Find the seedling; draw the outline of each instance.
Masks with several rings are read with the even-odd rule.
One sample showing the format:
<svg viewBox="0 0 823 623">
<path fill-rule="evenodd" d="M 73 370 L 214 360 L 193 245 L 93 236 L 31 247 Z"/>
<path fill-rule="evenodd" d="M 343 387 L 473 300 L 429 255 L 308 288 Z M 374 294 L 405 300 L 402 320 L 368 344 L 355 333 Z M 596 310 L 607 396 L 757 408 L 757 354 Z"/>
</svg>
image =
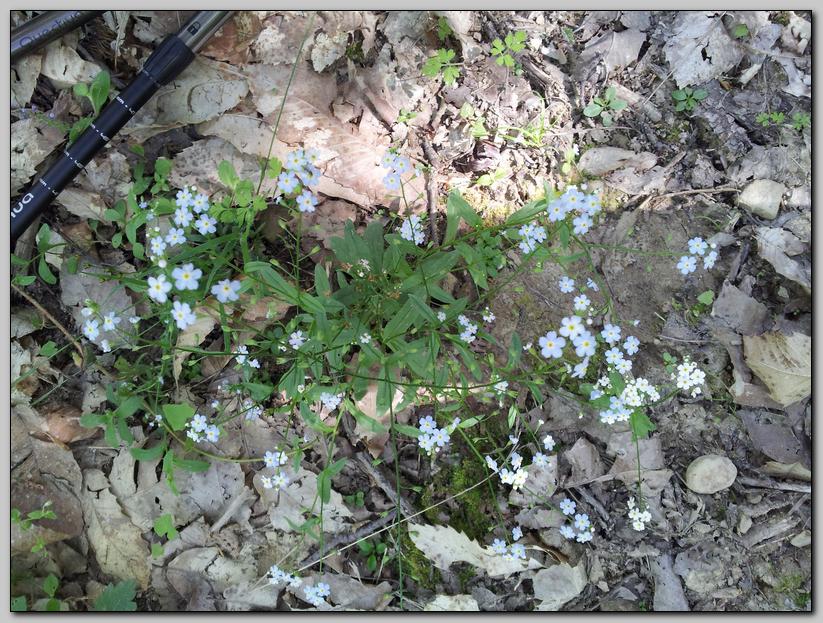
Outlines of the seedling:
<svg viewBox="0 0 823 623">
<path fill-rule="evenodd" d="M 424 64 L 422 70 L 423 75 L 430 77 L 435 77 L 441 74 L 446 85 L 451 86 L 455 84 L 460 74 L 460 63 L 452 62 L 455 57 L 454 50 L 442 48 L 436 51 L 435 55 L 429 58 Z"/>
<path fill-rule="evenodd" d="M 625 108 L 628 103 L 616 97 L 616 91 L 614 87 L 609 87 L 602 98 L 596 98 L 584 108 L 583 113 L 586 116 L 592 118 L 600 117 L 602 122 L 605 127 L 610 127 L 613 123 L 613 113 L 617 112 Z"/>
<path fill-rule="evenodd" d="M 708 96 L 708 92 L 704 89 L 692 89 L 689 87 L 685 87 L 682 89 L 675 90 L 672 94 L 672 98 L 676 101 L 675 110 L 679 112 L 682 111 L 690 111 L 694 110 L 698 103 L 703 100 Z"/>
<path fill-rule="evenodd" d="M 522 51 L 525 47 L 526 33 L 522 31 L 507 34 L 503 40 L 497 38 L 492 43 L 491 52 L 492 56 L 496 57 L 496 63 L 500 65 L 512 68 L 520 66 L 512 55 Z"/>
</svg>

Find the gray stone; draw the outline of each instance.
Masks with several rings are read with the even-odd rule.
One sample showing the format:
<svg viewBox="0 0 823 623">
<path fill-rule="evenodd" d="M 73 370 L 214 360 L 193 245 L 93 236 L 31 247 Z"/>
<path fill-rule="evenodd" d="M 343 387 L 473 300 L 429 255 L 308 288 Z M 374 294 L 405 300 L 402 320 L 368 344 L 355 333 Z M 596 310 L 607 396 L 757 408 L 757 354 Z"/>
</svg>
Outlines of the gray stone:
<svg viewBox="0 0 823 623">
<path fill-rule="evenodd" d="M 685 481 L 688 488 L 698 494 L 713 494 L 728 488 L 732 485 L 737 475 L 737 470 L 734 464 L 726 457 L 715 455 L 704 455 L 694 460 L 686 470 Z"/>
<path fill-rule="evenodd" d="M 756 180 L 747 185 L 740 195 L 738 199 L 739 204 L 749 210 L 754 214 L 766 219 L 773 219 L 777 216 L 783 196 L 786 191 L 786 187 L 781 183 L 765 179 Z"/>
</svg>

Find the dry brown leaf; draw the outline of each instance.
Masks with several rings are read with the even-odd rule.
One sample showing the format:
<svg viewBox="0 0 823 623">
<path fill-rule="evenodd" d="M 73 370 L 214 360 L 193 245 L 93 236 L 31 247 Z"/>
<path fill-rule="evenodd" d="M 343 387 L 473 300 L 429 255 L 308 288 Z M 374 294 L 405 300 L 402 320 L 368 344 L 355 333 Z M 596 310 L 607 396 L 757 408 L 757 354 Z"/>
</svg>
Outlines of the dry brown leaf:
<svg viewBox="0 0 823 623">
<path fill-rule="evenodd" d="M 61 39 L 47 45 L 42 63 L 41 72 L 45 77 L 49 78 L 56 88 L 61 89 L 71 88 L 76 83 L 90 83 L 101 70 L 99 65 L 83 60 L 76 51 L 65 44 Z"/>
<path fill-rule="evenodd" d="M 672 34 L 667 37 L 664 51 L 678 88 L 694 84 L 702 84 L 709 81 L 735 66 L 743 57 L 742 48 L 734 44 L 717 13 L 713 11 L 684 11 L 678 14 L 672 27 Z"/>
<path fill-rule="evenodd" d="M 26 106 L 29 102 L 34 91 L 42 66 L 42 56 L 39 54 L 28 54 L 16 62 L 11 69 L 11 108 L 20 108 Z"/>
<path fill-rule="evenodd" d="M 138 113 L 130 123 L 126 125 L 121 134 L 142 141 L 167 130 L 185 125 L 205 122 L 235 107 L 248 94 L 248 83 L 245 77 L 232 66 L 200 57 L 196 57 L 192 64 L 170 85 L 157 93 Z"/>
<path fill-rule="evenodd" d="M 788 231 L 780 228 L 758 227 L 757 231 L 758 253 L 772 265 L 776 272 L 798 283 L 809 293 L 811 286 L 811 276 L 808 270 L 803 267 L 800 262 L 789 257 L 803 252 L 807 248 L 795 235 Z"/>
<path fill-rule="evenodd" d="M 235 65 L 239 65 L 248 62 L 252 44 L 257 38 L 263 28 L 260 18 L 253 11 L 237 11 L 229 21 L 225 23 L 215 35 L 210 38 L 206 46 L 201 49 L 199 53 L 210 58 Z"/>
<path fill-rule="evenodd" d="M 196 307 L 193 312 L 196 316 L 195 322 L 179 332 L 176 344 L 173 362 L 173 376 L 176 382 L 179 378 L 183 364 L 188 359 L 192 353 L 187 349 L 200 346 L 208 335 L 219 322 L 219 314 L 208 303 L 214 304 L 214 300 L 211 296 L 203 304 Z"/>
<path fill-rule="evenodd" d="M 464 534 L 449 526 L 435 526 L 420 524 L 409 527 L 409 535 L 415 546 L 440 569 L 447 570 L 454 562 L 465 562 L 485 571 L 490 577 L 507 576 L 530 569 L 542 568 L 541 564 L 533 558 L 523 560 L 502 556 L 496 553 L 489 547 L 484 547 Z"/>
<path fill-rule="evenodd" d="M 16 121 L 11 126 L 11 141 L 10 164 L 11 169 L 10 190 L 12 194 L 17 193 L 30 179 L 36 173 L 36 168 L 64 139 L 63 134 L 57 129 L 46 124 L 42 121 L 32 118 Z"/>
<path fill-rule="evenodd" d="M 111 222 L 104 214 L 107 206 L 102 197 L 97 193 L 75 187 L 68 187 L 62 191 L 55 201 L 71 213 L 85 219 L 97 220 L 107 224 Z"/>
<path fill-rule="evenodd" d="M 768 387 L 771 397 L 784 407 L 807 397 L 811 392 L 811 337 L 798 333 L 787 335 L 776 332 L 769 332 L 759 336 L 742 336 L 746 363 L 752 370 Z"/>
</svg>

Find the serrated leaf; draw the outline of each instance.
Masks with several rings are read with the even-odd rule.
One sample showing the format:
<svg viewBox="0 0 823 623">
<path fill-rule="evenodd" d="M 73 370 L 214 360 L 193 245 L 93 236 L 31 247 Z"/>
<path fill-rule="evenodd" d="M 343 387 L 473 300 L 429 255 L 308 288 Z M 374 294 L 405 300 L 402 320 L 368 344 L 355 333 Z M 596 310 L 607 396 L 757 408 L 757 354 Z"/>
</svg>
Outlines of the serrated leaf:
<svg viewBox="0 0 823 623">
<path fill-rule="evenodd" d="M 103 591 L 94 603 L 93 611 L 111 611 L 115 612 L 128 611 L 137 611 L 137 606 L 134 600 L 136 592 L 136 583 L 132 580 L 124 580 L 115 585 L 109 584 Z"/>
</svg>

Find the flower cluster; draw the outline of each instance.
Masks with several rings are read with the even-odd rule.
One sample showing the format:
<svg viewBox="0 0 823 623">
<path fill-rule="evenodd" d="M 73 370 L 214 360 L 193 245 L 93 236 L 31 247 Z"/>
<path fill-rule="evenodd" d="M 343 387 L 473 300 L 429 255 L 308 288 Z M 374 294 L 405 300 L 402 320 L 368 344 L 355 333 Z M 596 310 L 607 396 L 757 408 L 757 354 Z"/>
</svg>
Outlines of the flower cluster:
<svg viewBox="0 0 823 623">
<path fill-rule="evenodd" d="M 86 319 L 83 323 L 82 328 L 82 332 L 85 337 L 91 341 L 96 340 L 101 334 L 109 334 L 116 335 L 118 326 L 122 320 L 115 311 L 103 313 L 98 307 L 96 303 L 90 300 L 86 300 L 85 305 L 81 311 L 81 315 Z M 100 346 L 103 352 L 109 352 L 113 349 L 111 341 L 107 336 L 100 341 Z M 128 320 L 133 325 L 139 322 L 139 317 L 132 317 Z"/>
<path fill-rule="evenodd" d="M 295 198 L 299 211 L 303 213 L 313 213 L 318 202 L 318 198 L 309 191 L 307 187 L 317 185 L 320 179 L 321 172 L 315 165 L 319 155 L 313 150 L 298 149 L 288 154 L 285 158 L 283 164 L 284 169 L 277 178 L 276 193 L 281 196 L 296 195 Z"/>
<path fill-rule="evenodd" d="M 593 537 L 594 529 L 587 514 L 583 513 L 576 513 L 576 503 L 568 498 L 566 498 L 559 503 L 560 511 L 566 516 L 570 517 L 574 516 L 572 523 L 563 525 L 560 529 L 561 535 L 568 539 L 574 539 L 578 542 L 583 543 L 591 541 Z"/>
<path fill-rule="evenodd" d="M 258 369 L 261 367 L 259 361 L 255 358 L 248 358 L 248 347 L 244 344 L 237 347 L 237 353 L 238 353 L 235 357 L 236 362 L 242 366 L 248 366 L 252 368 Z"/>
<path fill-rule="evenodd" d="M 324 599 L 330 595 L 330 586 L 326 583 L 320 582 L 313 586 L 305 585 L 303 589 L 307 601 L 316 607 L 326 602 Z"/>
<path fill-rule="evenodd" d="M 632 522 L 632 526 L 635 531 L 641 531 L 645 530 L 646 524 L 651 522 L 651 513 L 647 510 L 642 510 L 638 507 L 635 506 L 635 500 L 632 496 L 627 503 L 629 510 L 628 514 L 629 518 Z"/>
<path fill-rule="evenodd" d="M 395 191 L 400 190 L 403 182 L 402 176 L 411 173 L 412 177 L 416 177 L 417 172 L 412 166 L 410 160 L 406 157 L 390 151 L 386 152 L 381 160 L 381 167 L 388 169 L 388 173 L 384 177 L 383 182 L 386 188 L 391 191 Z"/>
<path fill-rule="evenodd" d="M 276 565 L 272 565 L 268 572 L 269 580 L 269 584 L 272 585 L 287 584 L 295 588 L 301 584 L 302 580 L 297 576 L 286 572 Z"/>
<path fill-rule="evenodd" d="M 418 439 L 418 444 L 420 448 L 426 452 L 429 456 L 440 451 L 450 440 L 451 433 L 456 429 L 460 422 L 460 418 L 455 418 L 448 427 L 438 428 L 435 419 L 431 416 L 424 416 L 419 420 L 418 425 L 420 432 Z"/>
<path fill-rule="evenodd" d="M 476 334 L 478 330 L 478 325 L 470 321 L 465 315 L 461 314 L 457 318 L 459 325 L 463 328 L 459 336 L 461 340 L 467 343 L 472 343 L 476 338 Z"/>
<path fill-rule="evenodd" d="M 205 439 L 214 444 L 218 441 L 220 433 L 219 428 L 213 424 L 208 424 L 206 417 L 196 413 L 187 424 L 187 436 L 195 442 L 199 442 Z"/>
<path fill-rule="evenodd" d="M 487 466 L 494 472 L 499 474 L 502 483 L 511 485 L 514 491 L 518 490 L 524 486 L 528 479 L 528 472 L 523 466 L 523 457 L 516 452 L 512 452 L 509 458 L 511 469 L 504 467 L 499 467 L 497 461 L 487 455 L 485 459 Z"/>
<path fill-rule="evenodd" d="M 691 361 L 686 357 L 683 362 L 678 365 L 676 374 L 672 374 L 672 378 L 676 380 L 676 387 L 685 391 L 690 391 L 693 398 L 698 396 L 702 391 L 701 387 L 705 381 L 706 374 L 698 368 L 696 363 Z"/>
<path fill-rule="evenodd" d="M 713 268 L 718 258 L 718 254 L 715 243 L 709 244 L 700 237 L 696 237 L 688 240 L 689 255 L 681 256 L 677 264 L 677 268 L 683 275 L 687 275 L 695 271 L 697 267 L 698 257 L 703 257 L 703 268 L 707 270 Z"/>
<path fill-rule="evenodd" d="M 264 408 L 260 405 L 256 404 L 252 399 L 246 397 L 241 404 L 241 412 L 243 413 L 246 420 L 256 420 L 263 414 Z"/>
<path fill-rule="evenodd" d="M 547 210 L 549 220 L 553 222 L 562 221 L 572 212 L 578 213 L 573 220 L 573 230 L 575 235 L 582 235 L 588 232 L 592 226 L 594 216 L 601 211 L 601 200 L 597 194 L 587 194 L 576 186 L 570 184 L 558 198 L 548 203 Z"/>
<path fill-rule="evenodd" d="M 268 451 L 264 455 L 263 460 L 266 468 L 274 470 L 273 476 L 261 475 L 261 484 L 266 489 L 273 489 L 278 490 L 288 485 L 290 481 L 288 477 L 281 468 L 288 463 L 288 456 L 285 452 L 278 449 L 276 452 Z"/>
<path fill-rule="evenodd" d="M 620 396 L 610 396 L 608 409 L 601 410 L 599 414 L 601 422 L 611 425 L 617 422 L 627 422 L 635 408 L 651 404 L 660 400 L 660 395 L 658 391 L 647 379 L 641 377 L 634 379 L 628 380 Z M 602 377 L 590 394 L 590 399 L 595 400 L 604 395 L 601 389 L 611 388 L 609 377 Z"/>
<path fill-rule="evenodd" d="M 544 227 L 538 225 L 536 221 L 529 224 L 525 224 L 519 229 L 518 234 L 523 238 L 519 245 L 521 251 L 526 254 L 534 251 L 538 245 L 546 240 L 546 231 Z"/>
<path fill-rule="evenodd" d="M 420 217 L 416 215 L 411 215 L 411 216 L 403 220 L 399 231 L 402 238 L 417 245 L 421 245 L 425 243 L 425 235 Z"/>
</svg>

